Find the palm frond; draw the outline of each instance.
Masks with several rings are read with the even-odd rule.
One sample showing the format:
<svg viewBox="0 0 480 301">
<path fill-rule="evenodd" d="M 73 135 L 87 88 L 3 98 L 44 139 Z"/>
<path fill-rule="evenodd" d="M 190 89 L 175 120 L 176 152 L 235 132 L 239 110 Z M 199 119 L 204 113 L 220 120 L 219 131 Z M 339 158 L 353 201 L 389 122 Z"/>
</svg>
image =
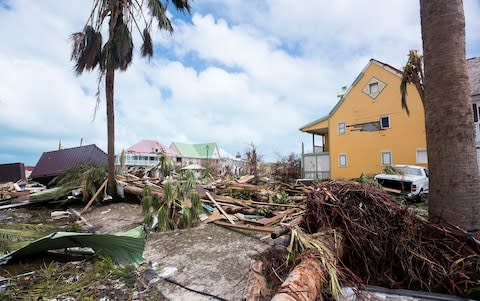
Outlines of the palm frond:
<svg viewBox="0 0 480 301">
<path fill-rule="evenodd" d="M 188 0 L 172 0 L 172 2 L 175 6 L 177 10 L 184 12 L 187 11 L 190 15 L 191 11 L 191 8 L 190 1 Z"/>
<path fill-rule="evenodd" d="M 143 57 L 151 58 L 153 55 L 153 45 L 151 37 L 149 32 L 147 28 L 146 27 L 143 31 L 143 43 L 141 47 L 141 52 Z"/>
<path fill-rule="evenodd" d="M 192 225 L 192 215 L 191 208 L 185 207 L 181 210 L 183 210 L 182 219 L 182 224 L 183 228 L 190 228 Z"/>
<path fill-rule="evenodd" d="M 169 204 L 174 201 L 175 197 L 175 192 L 173 186 L 171 182 L 166 182 L 164 186 L 164 197 L 163 195 L 164 201 L 168 204 Z"/>
<path fill-rule="evenodd" d="M 54 184 L 60 187 L 60 194 L 68 192 L 75 188 L 81 187 L 83 194 L 83 199 L 87 200 L 94 194 L 104 181 L 106 174 L 106 169 L 104 166 L 90 165 L 79 165 L 67 170 L 61 175 L 55 178 L 49 183 L 50 185 Z"/>
<path fill-rule="evenodd" d="M 150 210 L 152 204 L 152 200 L 151 189 L 148 185 L 144 187 L 142 201 L 141 200 L 142 206 L 142 212 L 143 214 L 147 214 L 151 211 Z"/>
<path fill-rule="evenodd" d="M 131 33 L 129 27 L 124 23 L 120 23 L 122 24 L 117 25 L 112 42 L 112 53 L 111 51 L 113 67 L 120 70 L 125 71 L 128 67 L 132 60 L 133 49 L 133 45 Z"/>
<path fill-rule="evenodd" d="M 194 219 L 198 219 L 200 214 L 202 211 L 202 203 L 199 195 L 198 192 L 193 192 L 190 194 L 190 198 L 192 205 L 191 210 L 192 208 L 192 216 Z"/>
<path fill-rule="evenodd" d="M 403 68 L 401 84 L 400 83 L 401 101 L 402 108 L 407 112 L 408 116 L 410 113 L 407 102 L 407 88 L 408 84 L 414 84 L 419 94 L 420 98 L 423 104 L 424 98 L 424 86 L 423 63 L 423 57 L 419 54 L 417 50 L 410 50 L 407 62 L 404 68 Z"/>
<path fill-rule="evenodd" d="M 158 195 L 154 195 L 152 201 L 152 209 L 153 207 L 154 211 L 156 211 L 160 208 L 161 204 L 161 200 L 159 196 Z"/>
<path fill-rule="evenodd" d="M 76 62 L 75 68 L 75 72 L 77 75 L 81 74 L 85 70 L 91 70 L 95 68 L 100 61 L 101 56 L 102 38 L 101 33 L 96 31 L 92 26 L 86 26 L 83 32 L 74 33 L 71 37 L 73 44 L 71 59 Z"/>
<path fill-rule="evenodd" d="M 157 212 L 158 222 L 158 230 L 162 232 L 170 230 L 170 222 L 168 218 L 168 214 L 166 206 L 161 206 Z"/>
<path fill-rule="evenodd" d="M 167 11 L 165 6 L 164 6 L 160 0 L 147 0 L 147 6 L 149 10 L 151 15 L 157 20 L 158 24 L 158 28 L 161 29 L 167 30 L 168 32 L 173 33 L 173 27 L 170 20 L 167 15 L 166 12 Z"/>
</svg>

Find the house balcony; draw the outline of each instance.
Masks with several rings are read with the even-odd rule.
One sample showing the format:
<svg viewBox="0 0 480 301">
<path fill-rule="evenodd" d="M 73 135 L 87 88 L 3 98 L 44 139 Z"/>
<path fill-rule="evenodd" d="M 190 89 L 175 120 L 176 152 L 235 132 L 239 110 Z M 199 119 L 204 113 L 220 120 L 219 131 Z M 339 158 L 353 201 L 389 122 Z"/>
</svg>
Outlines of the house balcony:
<svg viewBox="0 0 480 301">
<path fill-rule="evenodd" d="M 141 166 L 150 167 L 159 164 L 159 158 L 157 157 L 134 156 L 133 156 L 128 156 L 125 160 L 124 166 Z M 119 156 L 116 156 L 115 161 L 115 165 L 120 165 L 119 158 Z M 133 157 L 137 157 L 138 158 L 133 158 Z"/>
<path fill-rule="evenodd" d="M 312 135 L 312 145 L 311 152 L 305 152 L 305 148 L 302 142 L 302 155 L 301 160 L 302 174 L 302 178 L 307 179 L 318 180 L 331 179 L 330 166 L 330 157 L 329 150 L 327 142 L 328 132 L 328 128 L 319 128 L 308 132 Z"/>
<path fill-rule="evenodd" d="M 302 178 L 307 179 L 317 180 L 321 180 L 330 179 L 331 175 L 330 174 L 330 154 L 327 152 L 316 152 L 312 153 L 302 153 L 302 158 L 301 162 L 302 168 Z"/>
</svg>

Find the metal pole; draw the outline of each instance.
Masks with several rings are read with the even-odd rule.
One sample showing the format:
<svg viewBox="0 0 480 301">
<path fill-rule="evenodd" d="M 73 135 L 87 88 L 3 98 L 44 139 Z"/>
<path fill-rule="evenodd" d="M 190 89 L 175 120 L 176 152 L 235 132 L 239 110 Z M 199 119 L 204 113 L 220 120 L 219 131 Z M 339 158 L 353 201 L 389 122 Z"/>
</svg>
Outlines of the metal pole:
<svg viewBox="0 0 480 301">
<path fill-rule="evenodd" d="M 208 168 L 208 159 L 209 145 L 206 145 L 206 172 L 205 176 L 207 179 L 208 175 L 208 171 L 209 173 Z"/>
</svg>

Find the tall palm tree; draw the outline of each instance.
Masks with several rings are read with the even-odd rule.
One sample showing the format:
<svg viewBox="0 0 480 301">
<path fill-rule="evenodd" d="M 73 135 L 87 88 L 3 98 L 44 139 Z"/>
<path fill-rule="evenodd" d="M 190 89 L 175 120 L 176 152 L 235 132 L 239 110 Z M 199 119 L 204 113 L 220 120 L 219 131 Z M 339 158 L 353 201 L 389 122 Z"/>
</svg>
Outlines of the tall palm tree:
<svg viewBox="0 0 480 301">
<path fill-rule="evenodd" d="M 424 60 L 425 82 L 425 96 L 424 101 L 425 111 L 427 144 L 430 174 L 429 214 L 432 219 L 439 219 L 459 226 L 467 230 L 480 229 L 480 185 L 479 171 L 477 163 L 470 91 L 466 66 L 465 37 L 465 22 L 463 4 L 463 0 L 420 0 L 420 9 Z"/>
<path fill-rule="evenodd" d="M 97 90 L 97 106 L 99 99 L 100 83 L 105 77 L 105 86 L 107 117 L 108 153 L 108 193 L 112 196 L 115 192 L 115 186 L 114 115 L 114 79 L 116 70 L 126 71 L 132 60 L 133 44 L 132 31 L 137 30 L 143 41 L 141 48 L 141 55 L 148 58 L 153 56 L 153 46 L 150 31 L 154 21 L 160 30 L 165 30 L 173 34 L 173 28 L 170 20 L 167 15 L 167 7 L 171 2 L 178 11 L 190 13 L 191 6 L 188 0 L 93 0 L 92 10 L 83 30 L 72 35 L 73 49 L 71 58 L 75 63 L 75 72 L 78 76 L 86 70 L 93 70 L 98 67 L 99 73 L 99 86 Z M 108 19 L 108 40 L 102 45 L 102 35 L 101 31 Z"/>
</svg>

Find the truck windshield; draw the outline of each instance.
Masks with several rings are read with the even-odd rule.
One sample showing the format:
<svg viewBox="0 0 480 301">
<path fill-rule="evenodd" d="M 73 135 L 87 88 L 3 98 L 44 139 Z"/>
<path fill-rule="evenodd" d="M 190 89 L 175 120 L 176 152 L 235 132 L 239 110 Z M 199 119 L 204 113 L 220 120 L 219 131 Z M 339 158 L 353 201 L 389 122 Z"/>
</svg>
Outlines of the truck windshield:
<svg viewBox="0 0 480 301">
<path fill-rule="evenodd" d="M 409 175 L 422 176 L 421 169 L 409 167 L 396 167 L 401 173 L 405 175 Z"/>
</svg>

